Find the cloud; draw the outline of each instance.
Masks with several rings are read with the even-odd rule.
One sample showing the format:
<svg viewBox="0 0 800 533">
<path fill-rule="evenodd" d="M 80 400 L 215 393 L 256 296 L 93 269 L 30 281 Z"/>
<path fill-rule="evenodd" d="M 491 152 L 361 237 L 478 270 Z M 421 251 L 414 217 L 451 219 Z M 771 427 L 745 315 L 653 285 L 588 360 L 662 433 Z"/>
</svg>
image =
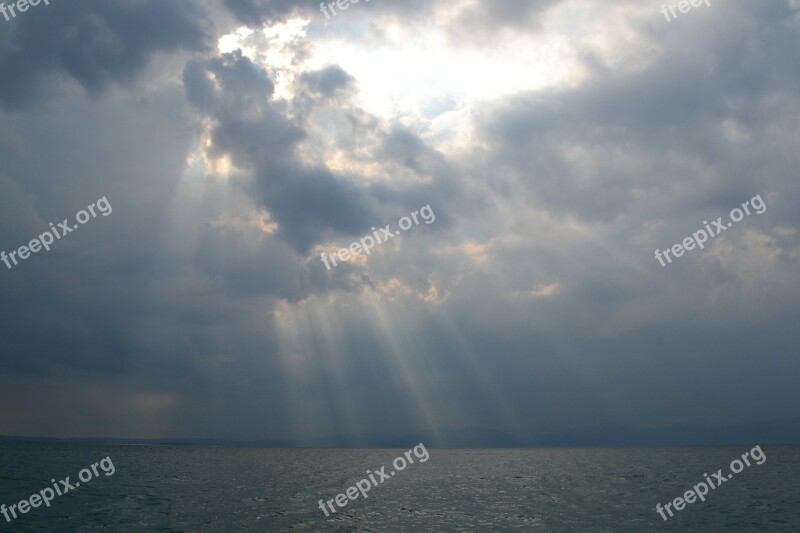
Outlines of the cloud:
<svg viewBox="0 0 800 533">
<path fill-rule="evenodd" d="M 300 78 L 312 92 L 320 93 L 326 96 L 332 96 L 335 92 L 351 87 L 355 79 L 345 72 L 342 68 L 337 65 L 333 65 L 317 71 L 304 73 Z"/>
<path fill-rule="evenodd" d="M 178 0 L 166 3 L 150 0 L 140 1 L 126 0 L 110 3 L 99 0 L 88 0 L 80 3 L 54 3 L 26 13 L 14 19 L 3 28 L 7 32 L 0 46 L 0 77 L 5 80 L 0 89 L 0 104 L 7 106 L 31 106 L 45 90 L 45 80 L 67 75 L 79 83 L 88 91 L 96 94 L 112 83 L 122 84 L 131 81 L 144 67 L 150 57 L 159 52 L 172 53 L 182 50 L 204 51 L 209 48 L 209 22 L 193 0 Z"/>
<path fill-rule="evenodd" d="M 545 432 L 589 424 L 714 425 L 796 416 L 797 241 L 798 75 L 793 65 L 800 21 L 795 4 L 734 1 L 666 23 L 655 6 L 591 1 L 478 3 L 456 1 L 370 2 L 326 22 L 316 3 L 263 1 L 89 2 L 34 9 L 2 27 L 0 49 L 0 178 L 0 250 L 12 250 L 104 195 L 115 210 L 11 270 L 0 270 L 0 316 L 5 328 L 0 405 L 23 404 L 24 414 L 0 411 L 5 430 L 12 433 L 233 438 L 303 438 L 475 427 Z M 663 269 L 652 255 L 760 193 L 769 209 L 738 224 L 708 246 Z M 372 254 L 327 271 L 319 258 L 429 203 L 437 218 L 374 249 Z M 709 375 L 727 387 L 708 388 Z"/>
</svg>

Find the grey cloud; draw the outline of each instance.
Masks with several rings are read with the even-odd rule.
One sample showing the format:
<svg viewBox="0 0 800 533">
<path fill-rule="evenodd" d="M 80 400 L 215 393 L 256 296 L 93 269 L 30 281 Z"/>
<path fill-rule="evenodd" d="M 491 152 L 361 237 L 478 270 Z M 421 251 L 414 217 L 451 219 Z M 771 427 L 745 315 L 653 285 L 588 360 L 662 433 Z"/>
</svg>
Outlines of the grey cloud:
<svg viewBox="0 0 800 533">
<path fill-rule="evenodd" d="M 203 51 L 208 48 L 210 37 L 210 24 L 193 0 L 177 0 L 168 2 L 123 0 L 112 2 L 97 0 L 83 0 L 79 2 L 54 2 L 47 6 L 42 5 L 4 24 L 3 31 L 7 32 L 0 48 L 0 76 L 4 81 L 0 88 L 0 104 L 11 106 L 31 105 L 44 90 L 44 79 L 56 79 L 62 73 L 70 76 L 91 93 L 96 93 L 111 83 L 126 83 L 143 69 L 148 59 L 156 52 L 172 53 L 181 50 Z"/>
<path fill-rule="evenodd" d="M 309 11 L 314 9 L 320 3 L 313 0 L 301 0 L 297 1 L 289 0 L 224 0 L 224 4 L 237 18 L 241 22 L 253 25 L 260 26 L 268 22 L 280 20 L 298 9 Z"/>
<path fill-rule="evenodd" d="M 465 5 L 449 28 L 450 35 L 454 42 L 464 45 L 490 45 L 499 32 L 510 29 L 519 32 L 538 29 L 540 25 L 540 17 L 551 8 L 561 3 L 565 0 L 497 0 L 493 2 L 476 2 Z"/>
<path fill-rule="evenodd" d="M 484 133 L 493 145 L 496 164 L 518 177 L 543 209 L 563 209 L 590 220 L 609 219 L 629 210 L 632 202 L 645 193 L 654 195 L 642 207 L 656 215 L 666 209 L 673 213 L 689 209 L 723 209 L 767 187 L 765 175 L 786 174 L 797 156 L 768 140 L 776 122 L 764 119 L 767 103 L 777 95 L 788 98 L 786 105 L 795 105 L 795 76 L 765 74 L 791 72 L 789 57 L 752 37 L 763 33 L 770 20 L 789 14 L 778 6 L 758 8 L 748 4 L 739 14 L 737 23 L 748 27 L 749 33 L 732 37 L 726 26 L 713 25 L 703 30 L 704 47 L 682 45 L 680 35 L 660 28 L 651 38 L 662 41 L 664 54 L 642 72 L 625 73 L 603 70 L 575 91 L 543 91 L 515 96 L 481 113 Z M 754 135 L 754 143 L 743 147 L 722 137 L 722 125 L 728 119 Z M 798 39 L 797 28 L 789 26 L 776 31 L 776 39 Z M 763 9 L 765 13 L 758 25 L 746 18 L 746 12 Z M 706 178 L 690 192 L 686 187 L 699 176 Z M 740 51 L 747 45 L 749 58 L 742 64 Z M 626 165 L 617 164 L 625 150 Z M 685 193 L 675 195 L 678 185 Z"/>
<path fill-rule="evenodd" d="M 219 56 L 202 47 L 228 27 L 205 33 L 202 13 L 146 3 L 51 5 L 65 20 L 64 30 L 40 8 L 0 37 L 3 75 L 21 74 L 0 91 L 8 108 L 0 111 L 0 249 L 11 250 L 97 197 L 108 196 L 114 215 L 91 223 L 47 254 L 36 255 L 14 271 L 0 270 L 0 322 L 6 325 L 0 361 L 0 405 L 25 405 L 25 417 L 0 408 L 0 420 L 10 432 L 246 438 L 348 435 L 363 430 L 392 433 L 439 427 L 540 428 L 547 430 L 609 422 L 649 425 L 727 422 L 796 415 L 798 238 L 796 120 L 800 108 L 793 54 L 798 40 L 797 12 L 787 2 L 730 2 L 710 16 L 689 17 L 682 26 L 646 20 L 634 32 L 653 57 L 648 68 L 618 68 L 583 50 L 588 77 L 574 86 L 531 91 L 483 102 L 476 110 L 475 143 L 450 152 L 438 149 L 412 121 L 384 121 L 355 106 L 348 95 L 359 81 L 336 64 L 301 76 L 294 99 L 279 99 L 270 73 L 238 52 Z M 758 192 L 766 195 L 768 212 L 741 223 L 710 249 L 662 269 L 652 257 L 652 248 L 671 244 L 707 217 L 724 213 Z M 317 244 L 341 246 L 428 203 L 436 212 L 436 223 L 413 228 L 372 255 L 368 265 L 344 264 L 329 272 L 311 252 Z M 475 3 L 456 20 L 463 32 L 531 31 L 554 2 Z M 318 3 L 229 1 L 225 4 L 244 22 L 258 24 L 290 15 L 297 5 L 318 17 Z M 358 10 L 379 33 L 381 16 L 402 17 L 408 25 L 444 3 L 374 1 Z M 67 90 L 39 111 L 33 89 L 58 73 L 68 73 L 92 93 L 117 83 L 125 89 L 91 99 Z M 367 178 L 320 163 L 315 150 L 341 150 L 369 169 Z M 211 157 L 229 156 L 236 169 L 228 176 L 205 175 L 197 146 Z M 153 18 L 162 13 L 180 29 L 174 34 Z M 165 66 L 146 61 L 159 51 L 175 62 Z M 198 137 L 210 123 L 210 148 Z M 47 50 L 38 42 L 66 45 Z M 371 37 L 345 36 L 362 44 Z M 152 74 L 145 85 L 131 81 Z"/>
<path fill-rule="evenodd" d="M 332 65 L 318 71 L 304 73 L 300 78 L 311 91 L 327 96 L 332 96 L 335 92 L 351 87 L 355 79 L 337 65 Z"/>
<path fill-rule="evenodd" d="M 230 154 L 238 166 L 247 169 L 251 176 L 242 182 L 270 212 L 279 226 L 278 236 L 287 240 L 298 250 L 304 252 L 331 232 L 353 236 L 360 235 L 379 222 L 378 209 L 381 204 L 394 204 L 395 198 L 410 195 L 421 197 L 421 188 L 408 187 L 392 188 L 365 185 L 345 176 L 337 175 L 323 167 L 310 167 L 300 162 L 295 153 L 296 145 L 307 137 L 302 124 L 295 124 L 284 116 L 271 100 L 273 86 L 264 71 L 238 52 L 204 62 L 190 62 L 184 75 L 188 98 L 198 110 L 213 118 L 216 124 L 212 132 L 213 146 L 210 152 L 217 155 Z M 330 90 L 351 80 L 339 67 L 329 67 L 323 71 L 305 74 L 304 82 L 322 90 Z M 432 151 L 425 148 L 421 141 L 407 134 L 393 133 L 388 142 L 391 151 L 401 150 L 431 158 Z M 219 88 L 209 78 L 207 73 L 213 73 Z M 416 165 L 407 155 L 404 164 Z M 316 105 L 313 101 L 303 100 L 305 106 Z"/>
</svg>

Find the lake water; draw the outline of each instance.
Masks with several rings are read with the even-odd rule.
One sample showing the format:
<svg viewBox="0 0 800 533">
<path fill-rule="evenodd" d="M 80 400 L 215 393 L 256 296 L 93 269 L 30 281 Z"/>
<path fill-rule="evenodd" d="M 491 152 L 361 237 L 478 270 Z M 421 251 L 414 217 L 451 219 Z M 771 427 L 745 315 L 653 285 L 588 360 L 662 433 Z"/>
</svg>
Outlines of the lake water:
<svg viewBox="0 0 800 533">
<path fill-rule="evenodd" d="M 260 449 L 201 447 L 0 444 L 0 504 L 12 505 L 70 475 L 73 485 L 80 470 L 109 456 L 116 471 L 111 477 L 103 474 L 53 501 L 50 508 L 38 507 L 8 523 L 0 515 L 0 531 L 410 531 L 417 533 L 431 531 L 800 531 L 800 446 L 768 446 L 766 463 L 748 467 L 705 497 L 706 501 L 692 503 L 666 522 L 655 512 L 655 506 L 675 499 L 721 467 L 727 474 L 730 463 L 752 447 L 588 449 L 517 449 L 429 450 L 430 460 L 410 466 L 329 517 L 318 508 L 318 499 L 329 500 L 366 476 L 365 470 L 389 466 L 406 450 Z"/>
</svg>

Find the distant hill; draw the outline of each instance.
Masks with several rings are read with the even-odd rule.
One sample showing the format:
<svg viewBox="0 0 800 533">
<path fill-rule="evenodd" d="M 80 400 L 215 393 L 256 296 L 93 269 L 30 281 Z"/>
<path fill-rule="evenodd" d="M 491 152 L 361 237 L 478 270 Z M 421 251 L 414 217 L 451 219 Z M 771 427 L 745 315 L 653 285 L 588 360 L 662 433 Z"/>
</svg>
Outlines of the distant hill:
<svg viewBox="0 0 800 533">
<path fill-rule="evenodd" d="M 599 425 L 562 431 L 546 436 L 538 441 L 538 445 L 558 447 L 577 447 L 666 446 L 739 445 L 750 445 L 759 443 L 788 444 L 800 443 L 800 416 L 764 422 L 725 426 L 713 428 L 679 427 L 659 429 L 651 428 L 638 428 L 621 425 Z"/>
<path fill-rule="evenodd" d="M 569 429 L 538 436 L 534 430 L 511 432 L 474 428 L 428 431 L 396 436 L 377 434 L 369 434 L 310 440 L 254 440 L 250 441 L 182 438 L 144 439 L 96 438 L 69 439 L 42 437 L 0 436 L 0 442 L 23 442 L 120 445 L 126 444 L 290 448 L 400 448 L 423 442 L 426 446 L 442 448 L 570 447 L 632 447 L 777 444 L 800 444 L 800 416 L 754 423 L 706 428 L 693 427 L 643 428 L 625 425 L 605 424 Z"/>
</svg>

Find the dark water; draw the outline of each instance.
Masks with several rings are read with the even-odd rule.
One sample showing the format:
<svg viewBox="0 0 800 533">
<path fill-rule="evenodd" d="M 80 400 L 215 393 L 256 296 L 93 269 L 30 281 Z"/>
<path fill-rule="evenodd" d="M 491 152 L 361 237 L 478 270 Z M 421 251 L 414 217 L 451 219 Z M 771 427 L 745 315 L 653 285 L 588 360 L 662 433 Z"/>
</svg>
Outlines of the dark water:
<svg viewBox="0 0 800 533">
<path fill-rule="evenodd" d="M 765 464 L 750 466 L 708 495 L 706 502 L 694 502 L 665 523 L 653 508 L 674 499 L 720 468 L 729 473 L 728 464 L 751 447 L 600 449 L 454 450 L 427 449 L 431 457 L 424 463 L 417 462 L 370 491 L 368 500 L 358 499 L 327 519 L 319 509 L 318 499 L 331 499 L 365 476 L 365 470 L 387 466 L 405 450 L 294 450 L 187 447 L 0 444 L 0 503 L 11 505 L 69 475 L 74 483 L 79 470 L 109 456 L 116 470 L 110 478 L 103 475 L 54 500 L 50 508 L 38 507 L 8 524 L 0 515 L 0 531 L 306 531 L 614 531 L 800 531 L 800 446 L 769 446 Z"/>
</svg>

